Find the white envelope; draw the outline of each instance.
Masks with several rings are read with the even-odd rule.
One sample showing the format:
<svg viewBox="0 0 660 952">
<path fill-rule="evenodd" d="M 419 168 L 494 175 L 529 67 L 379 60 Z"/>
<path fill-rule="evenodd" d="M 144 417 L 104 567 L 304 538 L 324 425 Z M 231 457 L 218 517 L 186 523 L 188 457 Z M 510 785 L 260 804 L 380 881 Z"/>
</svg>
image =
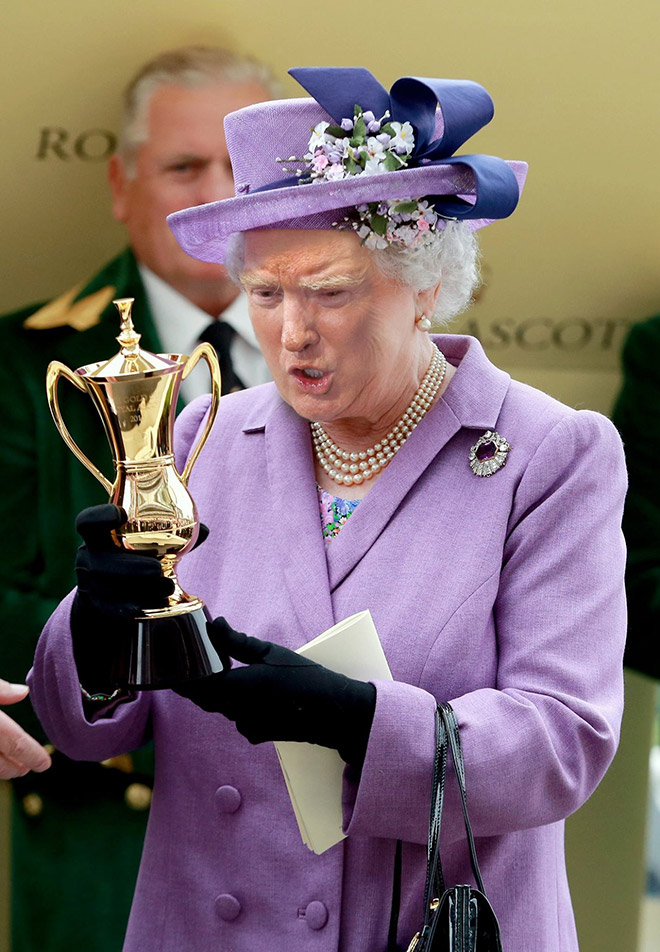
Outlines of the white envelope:
<svg viewBox="0 0 660 952">
<path fill-rule="evenodd" d="M 275 746 L 303 841 L 314 853 L 321 854 L 345 837 L 342 831 L 342 781 L 345 764 L 336 751 L 316 745 L 292 742 L 276 742 Z M 392 680 L 392 676 L 369 609 L 348 617 L 300 648 L 299 653 L 332 670 L 360 680 Z"/>
</svg>

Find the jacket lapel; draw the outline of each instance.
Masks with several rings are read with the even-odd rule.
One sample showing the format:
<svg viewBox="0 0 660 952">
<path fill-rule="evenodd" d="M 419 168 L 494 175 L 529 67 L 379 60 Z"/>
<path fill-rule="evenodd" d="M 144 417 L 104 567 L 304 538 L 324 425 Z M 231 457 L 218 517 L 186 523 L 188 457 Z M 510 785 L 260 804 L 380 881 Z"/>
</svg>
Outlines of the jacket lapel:
<svg viewBox="0 0 660 952">
<path fill-rule="evenodd" d="M 329 587 L 325 548 L 322 535 L 314 469 L 309 425 L 279 398 L 268 418 L 265 428 L 266 459 L 274 530 L 278 537 L 279 558 L 291 599 L 305 637 L 303 643 L 335 624 Z"/>
<path fill-rule="evenodd" d="M 494 428 L 510 381 L 509 375 L 499 370 L 489 362 L 478 341 L 470 338 L 447 335 L 434 339 L 449 361 L 458 368 L 445 395 L 437 401 L 420 426 L 415 429 L 383 475 L 373 486 L 328 548 L 327 561 L 330 591 L 334 592 L 378 539 L 429 466 L 452 438 L 465 426 L 479 430 Z"/>
<path fill-rule="evenodd" d="M 421 425 L 412 433 L 396 457 L 391 461 L 383 475 L 375 484 L 328 547 L 327 560 L 330 590 L 334 591 L 364 556 L 380 536 L 389 522 L 394 516 L 405 498 L 443 447 L 460 428 L 460 423 L 449 406 L 440 399 L 428 414 Z"/>
</svg>

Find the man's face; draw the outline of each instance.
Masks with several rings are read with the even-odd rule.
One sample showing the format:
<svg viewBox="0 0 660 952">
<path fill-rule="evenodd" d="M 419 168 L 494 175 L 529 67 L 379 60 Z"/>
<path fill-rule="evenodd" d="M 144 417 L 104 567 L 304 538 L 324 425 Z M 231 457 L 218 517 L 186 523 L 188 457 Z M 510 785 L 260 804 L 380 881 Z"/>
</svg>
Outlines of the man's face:
<svg viewBox="0 0 660 952">
<path fill-rule="evenodd" d="M 109 175 L 113 196 L 113 215 L 124 224 L 137 259 L 168 283 L 198 303 L 205 294 L 212 297 L 212 285 L 219 282 L 224 286 L 229 281 L 222 266 L 199 261 L 188 256 L 177 244 L 166 222 L 166 215 L 183 208 L 232 197 L 234 192 L 230 160 L 225 140 L 223 121 L 227 113 L 269 98 L 268 92 L 257 82 L 226 84 L 212 83 L 196 88 L 167 85 L 157 89 L 148 103 L 147 123 L 148 140 L 137 147 L 133 178 L 129 176 L 121 159 L 115 155 L 111 161 Z"/>
</svg>

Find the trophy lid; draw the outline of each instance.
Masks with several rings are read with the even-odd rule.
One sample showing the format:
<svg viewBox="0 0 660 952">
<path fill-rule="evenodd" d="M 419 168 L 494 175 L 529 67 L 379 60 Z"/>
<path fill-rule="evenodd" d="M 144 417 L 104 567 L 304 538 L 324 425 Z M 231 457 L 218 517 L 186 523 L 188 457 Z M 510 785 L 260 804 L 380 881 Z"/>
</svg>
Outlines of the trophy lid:
<svg viewBox="0 0 660 952">
<path fill-rule="evenodd" d="M 134 298 L 126 298 L 113 301 L 121 317 L 121 329 L 117 339 L 121 347 L 120 351 L 110 359 L 88 368 L 80 368 L 88 371 L 85 376 L 96 378 L 105 378 L 148 373 L 161 372 L 171 370 L 179 366 L 178 362 L 161 355 L 157 355 L 139 347 L 141 335 L 135 331 L 131 315 Z"/>
</svg>

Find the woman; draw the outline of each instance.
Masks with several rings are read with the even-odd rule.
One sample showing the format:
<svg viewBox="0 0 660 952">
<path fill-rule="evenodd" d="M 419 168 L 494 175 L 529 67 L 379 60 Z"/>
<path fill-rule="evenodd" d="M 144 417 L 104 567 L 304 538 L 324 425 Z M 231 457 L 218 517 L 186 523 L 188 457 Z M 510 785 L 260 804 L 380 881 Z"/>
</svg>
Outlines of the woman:
<svg viewBox="0 0 660 952">
<path fill-rule="evenodd" d="M 123 517 L 108 506 L 83 513 L 78 591 L 62 604 L 43 632 L 32 677 L 35 705 L 55 743 L 73 757 L 101 759 L 132 749 L 154 731 L 157 766 L 152 812 L 125 950 L 384 950 L 388 943 L 396 842 L 403 841 L 398 947 L 406 947 L 421 918 L 436 700 L 450 700 L 457 714 L 465 753 L 470 810 L 486 887 L 501 924 L 506 952 L 573 952 L 577 947 L 563 854 L 563 822 L 594 790 L 615 752 L 622 704 L 623 552 L 619 526 L 625 482 L 620 444 L 612 426 L 595 412 L 573 411 L 494 368 L 473 338 L 427 335 L 433 316 L 446 318 L 467 303 L 476 271 L 473 230 L 515 209 L 526 167 L 485 156 L 452 156 L 453 151 L 492 116 L 492 103 L 482 87 L 463 82 L 399 79 L 389 94 L 365 70 L 297 70 L 292 72 L 315 98 L 254 106 L 227 117 L 226 127 L 238 197 L 173 215 L 172 228 L 185 249 L 207 260 L 226 261 L 247 293 L 253 325 L 276 383 L 225 398 L 190 485 L 209 539 L 183 560 L 180 576 L 219 617 L 209 628 L 216 646 L 241 663 L 229 672 L 171 691 L 114 696 L 95 637 L 111 612 L 120 617 L 169 593 L 155 562 L 112 550 L 108 533 Z M 338 749 L 348 766 L 344 776 L 345 841 L 318 857 L 302 845 L 271 740 L 305 740 Z M 292 650 L 350 614 L 370 607 L 395 680 L 374 684 L 347 679 L 300 659 Z M 452 882 L 469 880 L 459 803 L 450 794 L 443 826 L 445 865 Z M 181 464 L 195 442 L 209 404 L 191 404 L 177 423 L 177 452 Z"/>
</svg>

